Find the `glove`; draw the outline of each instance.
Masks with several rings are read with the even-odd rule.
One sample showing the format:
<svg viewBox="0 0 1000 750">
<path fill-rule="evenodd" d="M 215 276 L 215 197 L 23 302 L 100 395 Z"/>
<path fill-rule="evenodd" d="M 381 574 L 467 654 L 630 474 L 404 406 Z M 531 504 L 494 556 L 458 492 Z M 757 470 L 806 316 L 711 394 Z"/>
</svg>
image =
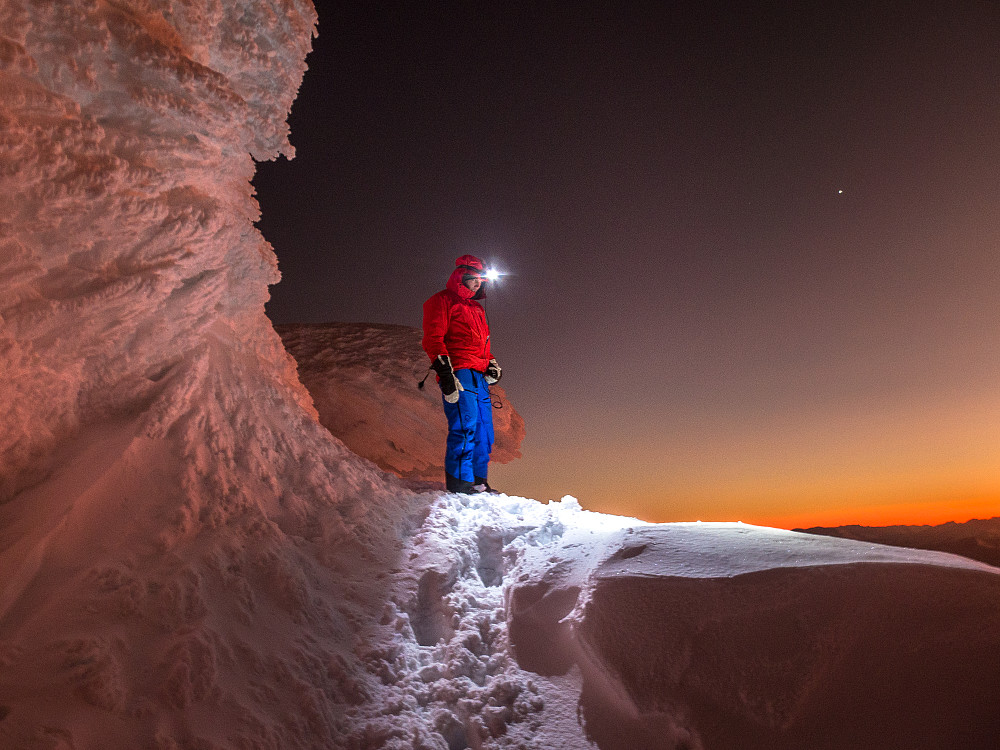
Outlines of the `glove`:
<svg viewBox="0 0 1000 750">
<path fill-rule="evenodd" d="M 448 356 L 444 355 L 438 355 L 432 362 L 431 367 L 436 373 L 438 377 L 438 382 L 445 400 L 449 403 L 456 403 L 459 399 L 459 395 L 464 389 L 456 377 Z"/>
<path fill-rule="evenodd" d="M 491 385 L 496 383 L 501 379 L 502 371 L 495 358 L 489 360 L 489 364 L 484 374 L 486 382 Z"/>
</svg>

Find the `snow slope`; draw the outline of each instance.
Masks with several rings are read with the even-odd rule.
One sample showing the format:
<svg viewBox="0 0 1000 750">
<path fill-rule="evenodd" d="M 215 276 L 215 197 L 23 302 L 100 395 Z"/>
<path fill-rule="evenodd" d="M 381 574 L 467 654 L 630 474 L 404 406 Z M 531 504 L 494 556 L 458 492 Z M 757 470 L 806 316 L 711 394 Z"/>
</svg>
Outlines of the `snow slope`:
<svg viewBox="0 0 1000 750">
<path fill-rule="evenodd" d="M 285 347 L 297 362 L 299 378 L 309 391 L 322 423 L 353 452 L 402 477 L 443 482 L 444 473 L 443 454 L 447 427 L 433 373 L 420 390 L 416 384 L 427 374 L 428 360 L 420 345 L 421 330 L 399 325 L 352 323 L 326 323 L 322 324 L 277 326 Z M 524 419 L 515 411 L 502 386 L 491 386 L 495 409 L 493 413 L 496 440 L 491 461 L 505 464 L 521 456 L 519 449 L 525 434 Z"/>
<path fill-rule="evenodd" d="M 325 429 L 263 309 L 268 284 L 277 280 L 274 256 L 254 228 L 253 160 L 290 152 L 284 120 L 301 75 L 316 14 L 305 0 L 8 0 L 0 5 L 0 188 L 7 208 L 0 223 L 0 603 L 0 749 L 58 749 L 535 748 L 996 747 L 998 738 L 998 573 L 960 558 L 734 525 L 653 525 L 583 512 L 574 504 L 423 492 L 353 453 Z"/>
</svg>

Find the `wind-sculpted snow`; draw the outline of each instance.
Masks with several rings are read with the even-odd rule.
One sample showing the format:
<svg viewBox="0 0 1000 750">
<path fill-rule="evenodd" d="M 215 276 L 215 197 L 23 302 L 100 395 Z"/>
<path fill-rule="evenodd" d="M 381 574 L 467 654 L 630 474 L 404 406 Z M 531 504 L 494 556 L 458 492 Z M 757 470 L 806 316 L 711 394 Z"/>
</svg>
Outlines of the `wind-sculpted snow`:
<svg viewBox="0 0 1000 750">
<path fill-rule="evenodd" d="M 252 225 L 259 212 L 249 183 L 256 160 L 291 154 L 285 119 L 303 73 L 317 15 L 307 0 L 4 0 L 0 10 L 0 327 L 0 748 L 313 748 L 334 746 L 344 730 L 343 705 L 363 699 L 364 689 L 353 676 L 355 643 L 363 642 L 378 589 L 365 580 L 389 565 L 418 498 L 351 454 L 322 427 L 262 306 L 278 273 L 271 249 Z"/>
<path fill-rule="evenodd" d="M 580 534 L 567 534 L 559 548 L 533 554 L 535 571 L 530 578 L 546 582 L 540 590 L 532 583 L 512 589 L 510 628 L 514 653 L 532 655 L 532 668 L 548 674 L 565 674 L 573 665 L 581 673 L 580 713 L 589 738 L 602 750 L 623 750 L 636 747 L 776 749 L 869 747 L 888 748 L 992 747 L 1000 737 L 1000 721 L 994 708 L 1000 695 L 1000 677 L 982 666 L 1000 657 L 1000 629 L 993 614 L 1000 597 L 1000 578 L 992 568 L 956 557 L 850 542 L 816 544 L 807 535 L 735 524 L 674 524 L 631 528 L 603 535 L 604 553 L 579 561 Z M 564 600 L 567 592 L 576 594 L 572 603 L 560 601 L 559 620 L 545 616 L 546 602 Z"/>
<path fill-rule="evenodd" d="M 310 393 L 322 424 L 357 454 L 404 478 L 444 481 L 444 449 L 447 427 L 441 404 L 440 392 L 431 373 L 423 390 L 415 385 L 428 374 L 428 360 L 420 345 L 421 330 L 405 326 L 350 323 L 327 323 L 323 324 L 278 326 L 278 331 L 288 351 L 297 361 L 299 377 Z M 493 416 L 496 439 L 491 458 L 492 463 L 507 463 L 519 457 L 525 430 L 524 419 L 516 412 L 501 385 L 490 386 L 494 404 Z"/>
<path fill-rule="evenodd" d="M 142 426 L 150 434 L 164 435 L 188 401 L 178 391 L 205 386 L 208 362 L 222 350 L 247 360 L 267 362 L 266 377 L 284 392 L 306 399 L 282 363 L 281 346 L 262 313 L 268 284 L 278 280 L 273 252 L 251 225 L 259 213 L 248 183 L 254 172 L 253 161 L 292 153 L 284 120 L 301 78 L 316 15 L 305 1 L 171 2 L 164 0 L 37 2 L 7 1 L 0 8 L 1 109 L 0 116 L 0 190 L 6 207 L 0 220 L 0 351 L 5 380 L 0 402 L 1 500 L 43 476 L 55 447 L 87 423 L 143 412 L 160 414 Z"/>
</svg>

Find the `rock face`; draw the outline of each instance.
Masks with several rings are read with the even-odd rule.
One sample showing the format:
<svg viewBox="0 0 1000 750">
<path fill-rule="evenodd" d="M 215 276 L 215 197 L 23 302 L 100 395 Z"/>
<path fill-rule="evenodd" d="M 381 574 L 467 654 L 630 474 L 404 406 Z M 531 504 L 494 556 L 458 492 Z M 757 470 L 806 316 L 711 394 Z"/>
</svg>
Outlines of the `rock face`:
<svg viewBox="0 0 1000 750">
<path fill-rule="evenodd" d="M 407 326 L 346 323 L 325 324 L 277 326 L 283 342 L 297 362 L 299 377 L 310 393 L 322 423 L 352 451 L 401 477 L 442 481 L 444 473 L 444 449 L 447 427 L 433 373 L 420 390 L 416 385 L 427 373 L 427 358 L 420 345 L 421 330 Z M 506 463 L 518 458 L 525 433 L 524 419 L 515 411 L 502 387 L 493 385 L 495 441 L 491 461 Z"/>
</svg>

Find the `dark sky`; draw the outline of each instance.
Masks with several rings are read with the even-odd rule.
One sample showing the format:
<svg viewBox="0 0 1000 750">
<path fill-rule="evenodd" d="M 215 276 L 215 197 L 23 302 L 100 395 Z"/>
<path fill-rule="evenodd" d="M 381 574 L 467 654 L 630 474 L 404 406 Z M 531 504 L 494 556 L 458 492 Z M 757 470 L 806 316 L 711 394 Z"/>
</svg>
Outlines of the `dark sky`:
<svg viewBox="0 0 1000 750">
<path fill-rule="evenodd" d="M 471 252 L 511 273 L 486 302 L 507 391 L 528 424 L 523 460 L 493 470 L 493 485 L 540 499 L 573 493 L 586 506 L 660 520 L 908 520 L 1000 505 L 1000 409 L 996 290 L 1000 275 L 1000 4 L 993 2 L 767 3 L 741 9 L 730 3 L 359 3 L 319 1 L 319 33 L 290 123 L 296 160 L 262 164 L 255 180 L 263 213 L 260 229 L 275 248 L 283 276 L 267 309 L 274 322 L 365 321 L 420 325 L 421 302 L 442 287 L 457 255 Z"/>
</svg>

